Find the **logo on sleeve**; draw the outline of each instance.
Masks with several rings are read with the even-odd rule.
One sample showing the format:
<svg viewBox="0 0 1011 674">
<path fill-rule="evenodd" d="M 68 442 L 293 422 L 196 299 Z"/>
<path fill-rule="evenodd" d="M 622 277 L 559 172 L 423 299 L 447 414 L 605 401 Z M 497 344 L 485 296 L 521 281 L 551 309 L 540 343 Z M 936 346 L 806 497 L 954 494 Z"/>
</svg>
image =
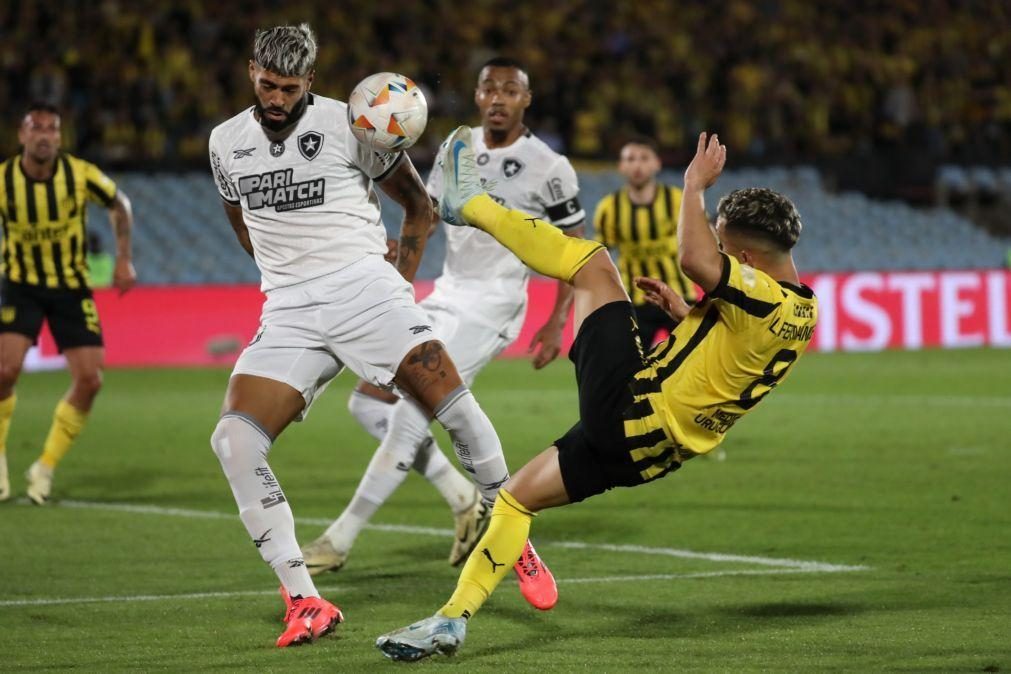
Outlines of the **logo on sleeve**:
<svg viewBox="0 0 1011 674">
<path fill-rule="evenodd" d="M 508 179 L 514 178 L 516 176 L 523 170 L 524 164 L 516 158 L 509 157 L 504 160 L 502 166 L 503 175 Z"/>
<path fill-rule="evenodd" d="M 324 138 L 323 134 L 313 131 L 309 131 L 298 136 L 297 143 L 299 151 L 305 159 L 311 161 L 318 155 L 322 147 Z"/>
</svg>

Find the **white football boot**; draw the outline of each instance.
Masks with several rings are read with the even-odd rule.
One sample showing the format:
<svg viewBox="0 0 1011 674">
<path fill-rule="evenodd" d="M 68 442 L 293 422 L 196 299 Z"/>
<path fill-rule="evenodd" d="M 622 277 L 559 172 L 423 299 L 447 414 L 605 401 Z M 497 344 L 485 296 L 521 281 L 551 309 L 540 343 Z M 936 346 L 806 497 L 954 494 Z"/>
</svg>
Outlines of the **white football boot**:
<svg viewBox="0 0 1011 674">
<path fill-rule="evenodd" d="M 437 653 L 449 656 L 454 655 L 464 641 L 467 622 L 465 618 L 450 618 L 437 614 L 408 626 L 379 637 L 375 644 L 388 658 L 399 661 L 416 661 Z"/>
</svg>

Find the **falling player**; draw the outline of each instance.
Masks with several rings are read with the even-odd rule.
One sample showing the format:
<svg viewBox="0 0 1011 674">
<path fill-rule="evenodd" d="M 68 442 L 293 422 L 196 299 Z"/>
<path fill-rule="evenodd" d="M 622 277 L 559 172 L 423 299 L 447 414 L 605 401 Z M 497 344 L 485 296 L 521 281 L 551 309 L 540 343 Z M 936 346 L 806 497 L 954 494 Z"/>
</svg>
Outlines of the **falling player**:
<svg viewBox="0 0 1011 674">
<path fill-rule="evenodd" d="M 716 137 L 700 136 L 696 155 L 687 170 L 678 234 L 683 271 L 708 294 L 692 309 L 668 285 L 653 279 L 636 279 L 648 298 L 679 322 L 673 334 L 646 357 L 641 349 L 631 304 L 618 273 L 601 244 L 569 238 L 521 212 L 506 210 L 482 192 L 467 127 L 456 130 L 441 158 L 446 183 L 440 208 L 446 222 L 471 225 L 492 235 L 537 271 L 574 284 L 577 339 L 569 356 L 575 363 L 579 400 L 579 422 L 551 446 L 521 468 L 500 491 L 489 526 L 464 567 L 455 593 L 435 615 L 379 638 L 376 645 L 393 660 L 416 660 L 437 653 L 454 654 L 464 640 L 467 624 L 505 575 L 503 564 L 520 553 L 534 516 L 542 510 L 584 500 L 614 487 L 639 485 L 662 477 L 695 456 L 709 452 L 721 442 L 727 430 L 779 384 L 809 343 L 817 317 L 817 301 L 810 289 L 800 284 L 791 253 L 802 226 L 792 202 L 767 189 L 737 190 L 719 201 L 715 237 L 705 217 L 703 193 L 720 175 L 727 155 Z"/>
</svg>

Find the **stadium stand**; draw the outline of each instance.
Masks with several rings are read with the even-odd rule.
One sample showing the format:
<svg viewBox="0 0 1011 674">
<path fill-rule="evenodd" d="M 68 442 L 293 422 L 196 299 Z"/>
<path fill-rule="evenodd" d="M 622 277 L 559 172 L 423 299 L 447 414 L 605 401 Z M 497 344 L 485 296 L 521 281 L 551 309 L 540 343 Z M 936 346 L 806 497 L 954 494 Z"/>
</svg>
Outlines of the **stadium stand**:
<svg viewBox="0 0 1011 674">
<path fill-rule="evenodd" d="M 888 269 L 950 269 L 1003 267 L 1011 238 L 991 235 L 976 227 L 970 220 L 947 208 L 916 209 L 899 201 L 875 201 L 855 192 L 831 193 L 823 187 L 819 173 L 810 167 L 730 170 L 721 179 L 716 191 L 721 196 L 734 189 L 760 185 L 786 193 L 795 201 L 806 227 L 797 251 L 798 260 L 807 271 L 833 271 Z M 155 174 L 123 173 L 114 176 L 133 201 L 138 220 L 135 259 L 142 284 L 258 283 L 258 273 L 253 263 L 239 247 L 221 209 L 220 202 L 208 173 L 191 172 Z M 619 174 L 609 171 L 580 171 L 581 199 L 587 209 L 622 184 Z M 433 278 L 440 272 L 446 239 L 440 231 L 430 241 L 418 278 Z M 111 238 L 103 209 L 94 209 L 89 228 L 111 245 Z M 384 200 L 383 218 L 393 236 L 400 220 L 396 206 Z M 670 170 L 660 177 L 667 183 L 680 184 L 681 176 Z M 715 210 L 716 198 L 709 203 Z"/>
</svg>

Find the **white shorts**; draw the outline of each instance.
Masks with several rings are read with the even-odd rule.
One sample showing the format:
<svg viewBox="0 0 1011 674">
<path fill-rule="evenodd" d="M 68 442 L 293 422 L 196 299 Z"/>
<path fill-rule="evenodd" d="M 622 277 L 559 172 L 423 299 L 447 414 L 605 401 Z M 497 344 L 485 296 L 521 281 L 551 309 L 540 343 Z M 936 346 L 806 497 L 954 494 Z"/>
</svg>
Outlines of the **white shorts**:
<svg viewBox="0 0 1011 674">
<path fill-rule="evenodd" d="M 430 319 L 436 334 L 445 346 L 462 379 L 470 387 L 478 373 L 518 337 L 524 321 L 526 306 L 524 301 L 504 311 L 498 311 L 498 306 L 492 311 L 482 311 L 483 307 L 479 299 L 436 291 L 419 303 Z"/>
<path fill-rule="evenodd" d="M 379 256 L 368 256 L 332 274 L 307 282 L 270 291 L 263 306 L 259 331 L 236 362 L 232 373 L 261 376 L 288 384 L 300 392 L 306 404 L 300 418 L 304 418 L 314 400 L 345 366 L 361 378 L 384 389 L 391 386 L 398 367 L 408 352 L 422 343 L 439 338 L 430 319 L 415 301 L 412 288 L 393 267 Z"/>
</svg>

